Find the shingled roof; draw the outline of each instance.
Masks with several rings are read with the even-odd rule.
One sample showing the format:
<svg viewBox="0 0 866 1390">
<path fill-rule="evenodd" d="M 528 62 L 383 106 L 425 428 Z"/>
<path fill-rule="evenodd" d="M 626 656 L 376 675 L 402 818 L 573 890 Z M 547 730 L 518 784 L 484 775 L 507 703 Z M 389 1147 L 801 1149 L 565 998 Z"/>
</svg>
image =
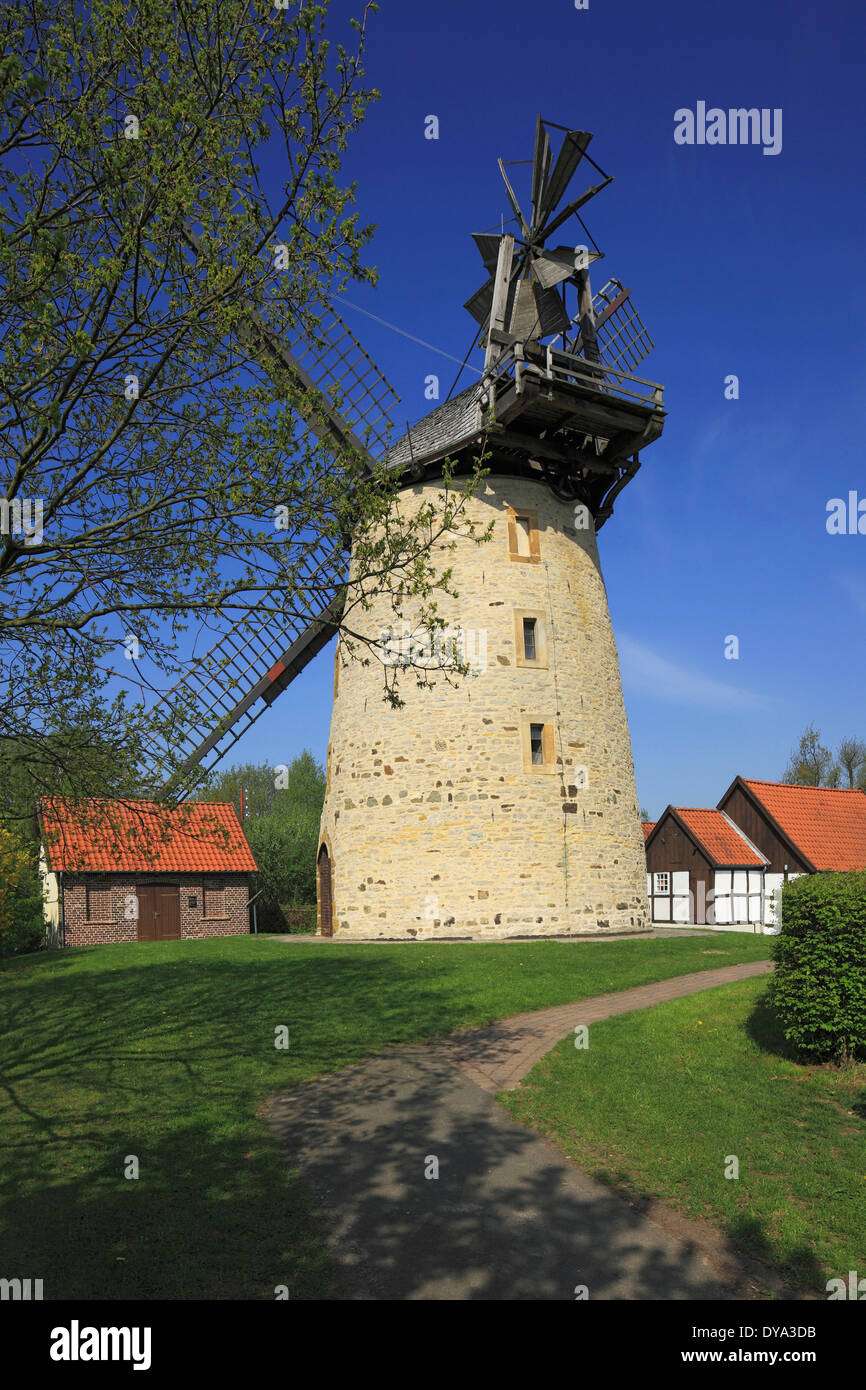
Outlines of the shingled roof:
<svg viewBox="0 0 866 1390">
<path fill-rule="evenodd" d="M 857 870 L 866 868 L 866 793 L 858 790 L 781 784 L 747 779 L 740 779 L 781 830 L 816 870 Z"/>
<path fill-rule="evenodd" d="M 386 456 L 386 463 L 389 468 L 397 469 L 447 454 L 450 449 L 476 434 L 477 402 L 483 388 L 480 381 L 473 383 L 456 396 L 435 408 L 398 438 Z"/>
<path fill-rule="evenodd" d="M 227 803 L 185 803 L 174 809 L 146 801 L 91 800 L 74 802 L 58 797 L 41 800 L 41 821 L 48 868 L 53 872 L 192 872 L 241 873 L 256 872 L 257 866 L 233 806 Z"/>
</svg>

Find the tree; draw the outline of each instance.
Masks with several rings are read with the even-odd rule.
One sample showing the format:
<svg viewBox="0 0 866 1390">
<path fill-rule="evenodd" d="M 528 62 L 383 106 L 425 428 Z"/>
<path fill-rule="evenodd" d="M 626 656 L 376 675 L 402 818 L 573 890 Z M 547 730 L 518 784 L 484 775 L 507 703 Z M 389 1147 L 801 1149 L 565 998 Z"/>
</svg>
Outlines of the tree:
<svg viewBox="0 0 866 1390">
<path fill-rule="evenodd" d="M 0 825 L 0 952 L 4 955 L 29 952 L 38 949 L 43 935 L 42 898 L 34 847 L 14 832 Z"/>
<path fill-rule="evenodd" d="M 246 814 L 253 819 L 271 812 L 279 796 L 276 784 L 277 778 L 276 769 L 265 764 L 246 763 L 229 768 L 213 770 L 195 791 L 195 800 L 205 802 L 230 802 L 240 814 L 240 792 L 244 789 Z"/>
<path fill-rule="evenodd" d="M 833 771 L 834 761 L 831 752 L 821 744 L 821 732 L 810 724 L 801 736 L 798 746 L 792 753 L 782 779 L 784 783 L 815 786 L 828 785 Z"/>
<path fill-rule="evenodd" d="M 351 211 L 355 187 L 339 182 L 340 160 L 376 94 L 362 85 L 367 6 L 349 48 L 330 47 L 326 5 L 289 0 L 287 8 L 232 0 L 204 6 L 196 0 L 97 0 L 60 7 L 47 0 L 8 0 L 0 15 L 4 57 L 0 63 L 0 422 L 0 576 L 1 740 L 46 739 L 61 708 L 67 728 L 95 719 L 104 736 L 120 731 L 129 747 L 161 749 L 160 780 L 175 769 L 173 749 L 189 712 L 180 705 L 149 712 L 153 690 L 174 684 L 188 651 L 237 623 L 273 624 L 319 611 L 348 536 L 352 535 L 358 583 L 412 595 L 422 619 L 435 623 L 435 594 L 450 590 L 450 575 L 431 568 L 431 545 L 460 525 L 463 496 L 445 487 L 440 509 L 406 520 L 394 508 L 396 485 L 380 468 L 369 478 L 358 455 L 346 447 L 336 461 L 312 429 L 298 429 L 298 382 L 276 362 L 257 324 L 280 342 L 314 339 L 330 297 L 351 281 L 376 280 L 360 258 L 373 232 Z"/>
<path fill-rule="evenodd" d="M 15 738 L 0 739 L 0 822 L 34 842 L 38 839 L 37 807 L 41 797 L 62 796 L 78 800 L 89 796 L 127 798 L 134 796 L 137 776 L 135 751 L 122 724 L 110 724 L 109 712 L 96 695 L 76 710 L 79 722 L 68 721 L 63 710 L 55 710 L 51 730 L 24 731 Z"/>
<path fill-rule="evenodd" d="M 640 818 L 641 822 L 649 822 L 650 818 L 645 808 L 641 806 L 640 811 Z"/>
<path fill-rule="evenodd" d="M 857 784 L 857 777 L 859 772 L 866 769 L 866 744 L 861 740 L 854 737 L 846 737 L 841 740 L 837 754 L 837 762 L 847 777 L 849 788 L 854 788 Z"/>
<path fill-rule="evenodd" d="M 244 764 L 212 775 L 196 792 L 196 799 L 202 801 L 229 801 L 238 807 L 240 786 L 249 792 L 248 813 L 244 830 L 259 866 L 260 876 L 257 886 L 263 887 L 264 923 L 271 917 L 277 922 L 282 907 L 308 905 L 316 900 L 316 858 L 326 779 L 325 772 L 309 750 L 305 750 L 288 765 Z"/>
</svg>

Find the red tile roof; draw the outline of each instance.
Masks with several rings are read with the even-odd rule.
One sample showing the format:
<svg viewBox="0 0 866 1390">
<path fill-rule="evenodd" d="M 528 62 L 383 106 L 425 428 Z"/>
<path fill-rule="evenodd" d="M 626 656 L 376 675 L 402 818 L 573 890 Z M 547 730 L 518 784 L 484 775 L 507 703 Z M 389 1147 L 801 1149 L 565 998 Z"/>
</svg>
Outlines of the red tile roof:
<svg viewBox="0 0 866 1390">
<path fill-rule="evenodd" d="M 791 785 L 742 779 L 743 783 L 766 810 L 785 834 L 817 870 L 853 870 L 866 868 L 866 793 L 856 790 Z"/>
<path fill-rule="evenodd" d="M 96 800 L 71 802 L 63 798 L 43 798 L 41 805 L 43 836 L 50 870 L 88 872 L 193 872 L 246 873 L 258 870 L 233 806 L 227 803 L 184 803 L 176 808 L 166 808 L 153 802 Z"/>
<path fill-rule="evenodd" d="M 710 809 L 674 807 L 672 808 L 703 847 L 716 865 L 763 868 L 767 862 L 736 826 L 721 811 Z"/>
<path fill-rule="evenodd" d="M 656 822 L 648 821 L 641 822 L 644 836 L 645 841 L 653 829 L 654 829 Z"/>
</svg>

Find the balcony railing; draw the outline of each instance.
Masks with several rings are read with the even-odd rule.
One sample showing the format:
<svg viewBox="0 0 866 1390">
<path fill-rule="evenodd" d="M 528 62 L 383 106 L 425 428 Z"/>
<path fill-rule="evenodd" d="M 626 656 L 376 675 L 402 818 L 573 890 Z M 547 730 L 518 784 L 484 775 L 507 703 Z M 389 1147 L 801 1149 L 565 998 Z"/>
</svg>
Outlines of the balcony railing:
<svg viewBox="0 0 866 1390">
<path fill-rule="evenodd" d="M 596 362 L 541 344 L 513 344 L 485 373 L 485 383 L 497 390 L 512 380 L 518 393 L 522 391 L 526 378 L 531 377 L 555 383 L 576 385 L 588 391 L 599 392 L 630 403 L 657 409 L 663 406 L 663 387 L 659 384 L 630 374 L 601 362 Z"/>
</svg>

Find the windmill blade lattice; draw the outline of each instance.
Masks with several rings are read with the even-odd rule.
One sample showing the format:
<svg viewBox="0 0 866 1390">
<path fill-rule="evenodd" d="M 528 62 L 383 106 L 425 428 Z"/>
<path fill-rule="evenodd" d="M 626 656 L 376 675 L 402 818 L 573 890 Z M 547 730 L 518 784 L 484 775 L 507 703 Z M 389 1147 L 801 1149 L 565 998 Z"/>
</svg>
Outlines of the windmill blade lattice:
<svg viewBox="0 0 866 1390">
<path fill-rule="evenodd" d="M 233 625 L 158 703 L 156 711 L 171 731 L 171 750 L 162 742 L 151 743 L 145 770 L 173 788 L 182 789 L 187 778 L 197 766 L 205 771 L 217 763 L 272 703 L 274 699 L 329 641 L 340 615 L 340 600 L 346 565 L 342 546 L 324 546 L 308 554 L 297 568 L 305 588 L 296 594 L 293 614 L 257 623 L 254 619 Z"/>
<path fill-rule="evenodd" d="M 371 454 L 380 456 L 387 452 L 393 427 L 389 412 L 399 403 L 399 397 L 333 306 L 329 305 L 324 311 L 315 336 L 305 343 L 299 336 L 290 345 L 289 351 L 295 362 L 311 380 L 316 388 L 330 397 L 340 415 Z"/>
<path fill-rule="evenodd" d="M 594 297 L 595 330 L 603 361 L 625 373 L 632 372 L 655 347 L 631 300 L 631 291 L 618 280 L 612 279 Z"/>
<path fill-rule="evenodd" d="M 166 762 L 173 768 L 167 784 L 177 790 L 196 767 L 206 770 L 216 764 L 331 638 L 340 617 L 347 559 L 342 538 L 309 536 L 297 568 L 300 583 L 289 614 L 261 620 L 251 608 L 248 618 L 233 624 L 156 704 L 155 713 L 171 729 L 171 748 L 164 742 L 152 743 L 143 773 L 163 780 Z M 320 314 L 309 341 L 295 340 L 288 349 L 270 332 L 257 314 L 250 312 L 242 334 L 252 355 L 275 376 L 287 371 L 301 393 L 294 406 L 300 418 L 299 435 L 322 439 L 337 457 L 348 448 L 368 461 L 387 450 L 392 425 L 389 412 L 400 398 L 334 308 L 328 304 Z"/>
</svg>

